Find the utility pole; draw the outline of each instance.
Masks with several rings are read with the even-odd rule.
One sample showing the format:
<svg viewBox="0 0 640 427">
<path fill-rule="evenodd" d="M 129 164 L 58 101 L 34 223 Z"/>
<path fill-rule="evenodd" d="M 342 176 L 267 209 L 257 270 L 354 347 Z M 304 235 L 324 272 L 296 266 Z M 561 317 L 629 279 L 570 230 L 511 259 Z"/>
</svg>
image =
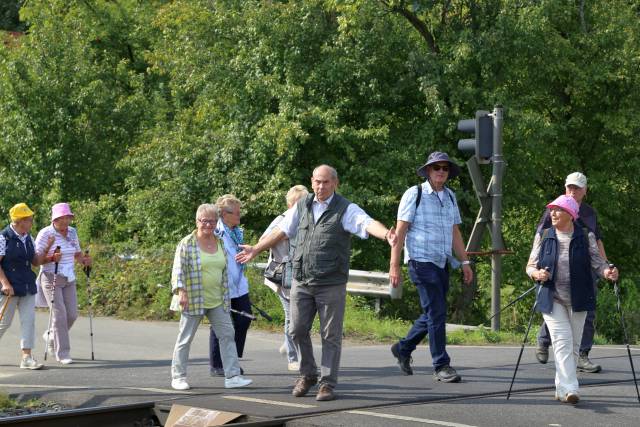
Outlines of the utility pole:
<svg viewBox="0 0 640 427">
<path fill-rule="evenodd" d="M 502 235 L 502 185 L 505 166 L 502 153 L 503 107 L 497 104 L 492 112 L 477 110 L 475 119 L 462 120 L 458 122 L 458 130 L 473 134 L 475 138 L 459 140 L 458 147 L 461 151 L 473 154 L 466 163 L 480 205 L 480 209 L 467 244 L 466 250 L 469 255 L 491 255 L 492 275 L 491 303 L 492 319 L 492 330 L 496 331 L 500 329 L 500 308 L 500 291 L 502 268 L 502 255 L 507 254 Z M 492 164 L 492 174 L 488 187 L 485 187 L 484 181 L 480 168 L 480 164 Z M 489 231 L 491 238 L 491 251 L 480 251 L 480 247 L 485 230 Z"/>
</svg>

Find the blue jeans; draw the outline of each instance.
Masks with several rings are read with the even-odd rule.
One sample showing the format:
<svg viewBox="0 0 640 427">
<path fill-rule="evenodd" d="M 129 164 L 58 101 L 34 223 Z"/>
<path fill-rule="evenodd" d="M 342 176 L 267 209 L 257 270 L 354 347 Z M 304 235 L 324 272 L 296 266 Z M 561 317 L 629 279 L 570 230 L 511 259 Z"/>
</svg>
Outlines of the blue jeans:
<svg viewBox="0 0 640 427">
<path fill-rule="evenodd" d="M 289 297 L 285 293 L 281 286 L 278 290 L 277 294 L 281 302 L 285 316 L 284 331 L 284 343 L 287 349 L 287 358 L 289 363 L 298 361 L 298 356 L 296 348 L 292 338 L 289 333 L 290 317 L 290 301 Z"/>
<path fill-rule="evenodd" d="M 411 260 L 409 264 L 409 275 L 418 292 L 423 313 L 414 323 L 407 336 L 399 341 L 399 353 L 408 358 L 424 338 L 429 334 L 429 345 L 435 371 L 451 362 L 446 350 L 446 322 L 447 306 L 446 297 L 449 286 L 449 276 L 448 271 L 429 262 L 419 262 Z"/>
</svg>

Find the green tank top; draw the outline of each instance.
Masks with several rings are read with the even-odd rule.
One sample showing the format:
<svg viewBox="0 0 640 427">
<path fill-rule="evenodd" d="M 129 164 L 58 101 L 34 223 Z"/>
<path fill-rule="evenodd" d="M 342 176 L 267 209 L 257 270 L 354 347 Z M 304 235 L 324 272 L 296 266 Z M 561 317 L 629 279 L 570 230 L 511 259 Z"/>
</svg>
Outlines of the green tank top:
<svg viewBox="0 0 640 427">
<path fill-rule="evenodd" d="M 222 304 L 223 300 L 222 277 L 222 273 L 225 266 L 225 255 L 220 243 L 218 241 L 218 251 L 214 254 L 210 254 L 200 250 L 201 265 L 204 294 L 204 303 L 203 308 L 208 309 L 214 308 Z"/>
</svg>

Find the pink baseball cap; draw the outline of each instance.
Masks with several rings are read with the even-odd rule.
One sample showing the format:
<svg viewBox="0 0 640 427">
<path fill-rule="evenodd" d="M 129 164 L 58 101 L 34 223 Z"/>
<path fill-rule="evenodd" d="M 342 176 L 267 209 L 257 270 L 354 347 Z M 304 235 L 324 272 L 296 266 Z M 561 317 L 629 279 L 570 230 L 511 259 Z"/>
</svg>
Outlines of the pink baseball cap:
<svg viewBox="0 0 640 427">
<path fill-rule="evenodd" d="M 546 207 L 551 209 L 556 207 L 562 209 L 571 215 L 574 221 L 579 217 L 579 206 L 573 197 L 565 195 L 561 195 L 552 202 L 547 205 Z"/>
<path fill-rule="evenodd" d="M 61 217 L 66 216 L 74 216 L 68 203 L 61 202 L 63 203 L 58 203 L 52 206 L 52 214 L 51 212 L 52 221 Z"/>
</svg>

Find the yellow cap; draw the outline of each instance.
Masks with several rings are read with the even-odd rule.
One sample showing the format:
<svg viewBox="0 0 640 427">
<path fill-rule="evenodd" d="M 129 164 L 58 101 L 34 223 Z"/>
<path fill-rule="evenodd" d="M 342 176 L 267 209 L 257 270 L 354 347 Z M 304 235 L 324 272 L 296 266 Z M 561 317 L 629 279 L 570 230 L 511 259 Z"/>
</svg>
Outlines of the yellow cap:
<svg viewBox="0 0 640 427">
<path fill-rule="evenodd" d="M 24 203 L 18 203 L 11 208 L 9 212 L 11 220 L 14 222 L 23 218 L 34 216 L 34 212 Z"/>
</svg>

